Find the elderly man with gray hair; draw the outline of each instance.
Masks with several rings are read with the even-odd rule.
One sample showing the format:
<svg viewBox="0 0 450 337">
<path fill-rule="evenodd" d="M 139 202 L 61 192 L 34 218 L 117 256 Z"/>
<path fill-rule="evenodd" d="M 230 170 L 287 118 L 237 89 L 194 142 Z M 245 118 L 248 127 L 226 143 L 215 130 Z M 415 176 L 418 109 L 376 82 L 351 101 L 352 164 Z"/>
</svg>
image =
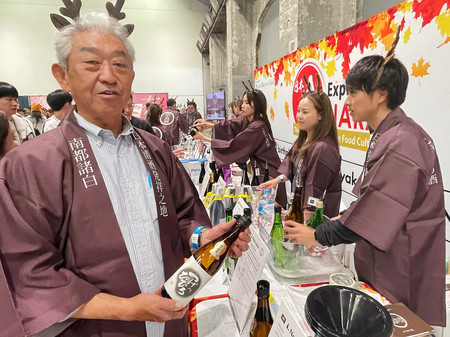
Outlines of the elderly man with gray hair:
<svg viewBox="0 0 450 337">
<path fill-rule="evenodd" d="M 125 17 L 117 5 L 107 4 L 109 14 L 91 13 L 79 16 L 80 2 L 63 1 L 69 8 L 65 12 L 75 23 L 53 14 L 53 21 L 60 30 L 55 42 L 59 63 L 52 65 L 52 72 L 64 91 L 71 93 L 76 102 L 76 110 L 70 112 L 57 128 L 22 146 L 21 151 L 14 151 L 0 162 L 0 222 L 2 226 L 0 249 L 8 283 L 15 290 L 11 294 L 27 335 L 98 336 L 187 336 L 186 309 L 180 302 L 162 297 L 160 291 L 162 284 L 184 263 L 184 258 L 191 256 L 193 231 L 203 228 L 200 244 L 218 237 L 234 225 L 235 220 L 212 227 L 204 207 L 190 178 L 182 165 L 165 142 L 144 131 L 134 128 L 122 114 L 129 97 L 134 76 L 133 64 L 134 50 L 127 38 L 133 27 L 120 25 L 115 17 Z M 243 232 L 232 248 L 233 256 L 239 256 L 248 248 L 249 234 Z M 40 175 L 45 169 L 47 176 Z"/>
</svg>

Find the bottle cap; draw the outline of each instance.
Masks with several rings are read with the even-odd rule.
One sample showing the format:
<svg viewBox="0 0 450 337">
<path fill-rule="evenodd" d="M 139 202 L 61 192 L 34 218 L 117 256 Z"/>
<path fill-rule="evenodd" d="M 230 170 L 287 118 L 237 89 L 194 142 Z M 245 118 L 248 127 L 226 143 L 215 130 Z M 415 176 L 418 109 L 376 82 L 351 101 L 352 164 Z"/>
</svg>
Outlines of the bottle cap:
<svg viewBox="0 0 450 337">
<path fill-rule="evenodd" d="M 281 213 L 281 206 L 277 205 L 275 205 L 274 208 L 275 213 Z"/>
<path fill-rule="evenodd" d="M 237 219 L 236 224 L 244 229 L 248 228 L 252 222 L 251 219 L 245 216 L 239 216 Z"/>
<path fill-rule="evenodd" d="M 270 283 L 266 280 L 261 280 L 257 281 L 257 296 L 265 298 L 269 296 L 270 292 Z"/>
<path fill-rule="evenodd" d="M 245 216 L 250 217 L 251 215 L 251 209 L 249 208 L 244 208 L 243 213 Z"/>
<path fill-rule="evenodd" d="M 232 215 L 232 208 L 228 208 L 227 207 L 226 212 L 227 217 L 228 215 Z"/>
<path fill-rule="evenodd" d="M 270 193 L 270 189 L 264 189 L 264 194 L 269 194 Z"/>
</svg>

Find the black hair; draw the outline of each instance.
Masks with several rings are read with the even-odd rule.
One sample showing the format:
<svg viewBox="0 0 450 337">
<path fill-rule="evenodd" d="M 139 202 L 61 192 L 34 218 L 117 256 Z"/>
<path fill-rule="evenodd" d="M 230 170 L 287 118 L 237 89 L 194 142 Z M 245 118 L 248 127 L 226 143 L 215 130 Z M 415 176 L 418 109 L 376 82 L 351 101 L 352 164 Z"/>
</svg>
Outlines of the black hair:
<svg viewBox="0 0 450 337">
<path fill-rule="evenodd" d="M 381 55 L 373 55 L 371 56 L 367 56 L 358 61 L 350 70 L 345 80 L 347 89 L 348 91 L 353 90 L 361 90 L 369 94 L 378 89 L 384 90 L 388 91 L 388 100 L 387 105 L 390 109 L 394 109 L 399 106 L 405 101 L 409 78 L 408 72 L 406 68 L 398 59 L 394 58 L 387 63 L 384 68 L 377 83 L 376 80 L 377 76 L 384 59 Z"/>
<path fill-rule="evenodd" d="M 195 103 L 192 99 L 192 101 L 187 102 L 187 106 L 192 105 L 193 105 L 195 110 L 197 110 L 197 106 L 196 101 Z"/>
<path fill-rule="evenodd" d="M 6 82 L 0 82 L 0 98 L 5 97 L 11 97 L 18 98 L 18 92 L 16 88 L 12 85 Z"/>
<path fill-rule="evenodd" d="M 247 95 L 247 100 L 248 104 L 254 108 L 254 113 L 253 120 L 259 120 L 263 121 L 266 125 L 269 131 L 271 138 L 274 139 L 270 122 L 267 113 L 267 101 L 265 96 L 263 92 L 257 89 L 252 90 L 247 90 L 243 96 Z M 248 125 L 246 119 L 243 124 L 244 130 Z"/>
<path fill-rule="evenodd" d="M 60 89 L 58 89 L 48 94 L 46 99 L 48 104 L 54 110 L 52 111 L 57 111 L 61 110 L 66 103 L 70 103 L 72 102 L 72 98 L 71 94 Z"/>
<path fill-rule="evenodd" d="M 166 103 L 168 107 L 171 107 L 176 105 L 176 100 L 172 98 L 169 98 Z"/>
<path fill-rule="evenodd" d="M 5 142 L 7 137 L 8 137 L 10 126 L 8 119 L 2 110 L 1 112 L 0 110 L 0 157 L 2 157 L 5 153 Z"/>
</svg>

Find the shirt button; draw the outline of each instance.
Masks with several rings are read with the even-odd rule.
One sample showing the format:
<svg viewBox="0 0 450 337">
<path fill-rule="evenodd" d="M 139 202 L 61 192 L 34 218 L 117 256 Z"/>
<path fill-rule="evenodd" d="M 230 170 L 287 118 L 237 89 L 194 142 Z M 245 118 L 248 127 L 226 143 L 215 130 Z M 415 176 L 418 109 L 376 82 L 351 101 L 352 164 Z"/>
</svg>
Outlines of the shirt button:
<svg viewBox="0 0 450 337">
<path fill-rule="evenodd" d="M 146 250 L 145 249 L 141 249 L 141 254 L 145 254 L 146 252 Z"/>
<path fill-rule="evenodd" d="M 133 221 L 136 221 L 137 220 L 137 216 L 135 215 L 133 215 L 132 218 Z"/>
</svg>

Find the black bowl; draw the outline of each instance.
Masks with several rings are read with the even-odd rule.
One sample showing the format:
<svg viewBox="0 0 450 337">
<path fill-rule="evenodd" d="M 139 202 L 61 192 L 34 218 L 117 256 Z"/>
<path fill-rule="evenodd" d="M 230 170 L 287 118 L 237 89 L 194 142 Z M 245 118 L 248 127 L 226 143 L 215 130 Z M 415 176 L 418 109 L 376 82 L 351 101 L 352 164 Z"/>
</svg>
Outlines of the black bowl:
<svg viewBox="0 0 450 337">
<path fill-rule="evenodd" d="M 305 307 L 305 314 L 308 321 L 316 336 L 323 337 L 387 337 L 391 336 L 393 329 L 393 323 L 390 314 L 383 305 L 368 295 L 355 289 L 342 286 L 330 285 L 317 288 L 308 295 Z"/>
</svg>

